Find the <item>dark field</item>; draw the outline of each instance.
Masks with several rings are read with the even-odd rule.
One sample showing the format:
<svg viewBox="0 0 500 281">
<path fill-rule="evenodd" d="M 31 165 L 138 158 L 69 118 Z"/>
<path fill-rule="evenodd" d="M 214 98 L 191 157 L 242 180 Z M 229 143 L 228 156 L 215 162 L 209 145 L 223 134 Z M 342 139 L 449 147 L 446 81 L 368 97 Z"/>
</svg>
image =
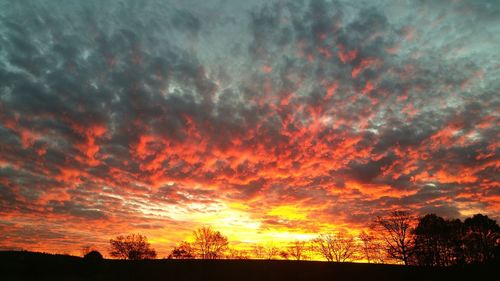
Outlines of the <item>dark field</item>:
<svg viewBox="0 0 500 281">
<path fill-rule="evenodd" d="M 480 266 L 472 266 L 436 269 L 429 268 L 406 267 L 394 265 L 385 265 L 342 263 L 335 263 L 303 261 L 223 260 L 160 260 L 138 261 L 106 260 L 99 264 L 90 264 L 78 257 L 59 255 L 53 255 L 25 252 L 0 252 L 0 280 L 8 281 L 13 280 L 156 280 L 218 280 L 222 281 L 245 280 L 392 280 L 422 280 L 426 281 L 435 280 L 494 280 L 500 273 L 499 267 L 493 264 Z"/>
</svg>

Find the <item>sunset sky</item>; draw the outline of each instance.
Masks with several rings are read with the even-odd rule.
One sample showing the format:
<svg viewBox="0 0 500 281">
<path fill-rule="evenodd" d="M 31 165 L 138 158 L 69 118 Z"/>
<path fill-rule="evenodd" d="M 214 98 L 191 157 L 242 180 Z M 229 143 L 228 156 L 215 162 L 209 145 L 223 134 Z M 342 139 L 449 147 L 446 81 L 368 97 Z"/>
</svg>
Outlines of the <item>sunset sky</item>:
<svg viewBox="0 0 500 281">
<path fill-rule="evenodd" d="M 217 0 L 87 1 L 67 0 L 12 1 L 0 0 L 0 248 L 79 254 L 82 245 L 93 245 L 106 254 L 109 239 L 119 234 L 138 233 L 146 235 L 161 257 L 198 227 L 208 225 L 228 236 L 231 243 L 239 248 L 252 243 L 279 243 L 316 237 L 320 233 L 344 230 L 355 234 L 369 226 L 373 219 L 389 210 L 406 208 L 418 215 L 433 213 L 449 218 L 463 218 L 480 212 L 500 221 L 500 3 L 495 0 L 336 1 L 320 0 Z"/>
</svg>

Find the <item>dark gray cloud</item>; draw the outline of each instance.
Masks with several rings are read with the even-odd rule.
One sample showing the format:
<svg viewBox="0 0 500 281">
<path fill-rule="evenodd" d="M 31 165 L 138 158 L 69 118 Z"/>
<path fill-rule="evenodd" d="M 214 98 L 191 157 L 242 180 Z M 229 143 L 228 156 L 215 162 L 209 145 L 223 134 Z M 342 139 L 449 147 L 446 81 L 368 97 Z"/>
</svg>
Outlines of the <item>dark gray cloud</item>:
<svg viewBox="0 0 500 281">
<path fill-rule="evenodd" d="M 57 214 L 61 214 L 66 215 L 66 214 L 91 220 L 100 219 L 104 219 L 107 217 L 105 212 L 99 209 L 92 209 L 91 206 L 85 206 L 74 202 L 68 201 L 60 201 L 51 200 L 47 204 L 48 211 Z"/>
</svg>

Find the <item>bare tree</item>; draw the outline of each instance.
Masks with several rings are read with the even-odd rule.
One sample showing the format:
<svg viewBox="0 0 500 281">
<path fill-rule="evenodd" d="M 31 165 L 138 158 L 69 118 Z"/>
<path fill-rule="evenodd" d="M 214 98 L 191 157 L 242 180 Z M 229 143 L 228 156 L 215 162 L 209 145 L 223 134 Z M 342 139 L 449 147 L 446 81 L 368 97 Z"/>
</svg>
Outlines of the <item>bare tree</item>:
<svg viewBox="0 0 500 281">
<path fill-rule="evenodd" d="M 121 235 L 116 237 L 115 239 L 110 239 L 111 248 L 110 253 L 111 257 L 133 260 L 152 259 L 156 257 L 156 252 L 147 241 L 147 237 L 139 234 L 131 234 L 126 236 Z"/>
<path fill-rule="evenodd" d="M 211 227 L 203 227 L 194 231 L 193 235 L 194 239 L 193 245 L 199 257 L 203 259 L 219 259 L 223 257 L 224 252 L 228 246 L 228 241 L 227 237 L 223 235 L 218 231 L 213 230 Z"/>
<path fill-rule="evenodd" d="M 177 259 L 192 259 L 195 257 L 194 250 L 191 244 L 185 241 L 182 241 L 179 246 L 174 247 L 168 258 Z"/>
<path fill-rule="evenodd" d="M 272 244 L 268 244 L 270 245 L 254 245 L 252 249 L 253 254 L 256 259 L 266 259 L 270 260 L 276 258 L 279 254 L 279 249 Z"/>
<path fill-rule="evenodd" d="M 371 244 L 374 239 L 375 238 L 364 231 L 363 230 L 359 236 L 359 237 L 362 242 L 362 246 L 361 249 L 365 258 L 369 264 L 370 262 L 371 264 L 372 258 Z"/>
<path fill-rule="evenodd" d="M 279 252 L 279 254 L 280 258 L 285 260 L 289 260 L 290 256 L 291 255 L 287 252 L 289 251 L 283 251 L 283 250 Z"/>
<path fill-rule="evenodd" d="M 383 248 L 379 240 L 375 236 L 364 231 L 362 231 L 358 238 L 361 240 L 361 251 L 368 263 L 384 263 L 383 252 Z"/>
<path fill-rule="evenodd" d="M 265 259 L 266 255 L 265 247 L 261 245 L 257 244 L 255 244 L 254 246 L 253 244 L 252 250 L 254 257 L 254 258 L 259 259 Z"/>
<path fill-rule="evenodd" d="M 279 255 L 279 249 L 273 245 L 272 244 L 265 247 L 265 254 L 266 254 L 265 258 L 269 260 L 271 260 L 275 258 Z"/>
<path fill-rule="evenodd" d="M 402 261 L 406 265 L 408 265 L 412 250 L 411 226 L 414 220 L 410 213 L 405 211 L 395 211 L 384 217 L 377 217 L 376 222 L 381 229 L 386 246 L 386 249 L 388 256 L 394 259 Z"/>
<path fill-rule="evenodd" d="M 330 235 L 332 234 L 323 234 L 313 240 L 313 248 L 325 258 L 329 261 L 344 262 L 348 261 L 353 257 L 356 252 L 356 244 L 353 236 L 341 232 L 341 233 Z"/>
<path fill-rule="evenodd" d="M 306 241 L 295 240 L 287 249 L 287 251 L 290 257 L 298 261 L 301 260 L 303 260 L 307 258 L 305 254 L 306 248 Z"/>
<path fill-rule="evenodd" d="M 244 250 L 240 250 L 233 248 L 228 248 L 228 253 L 226 257 L 228 259 L 248 259 L 248 252 Z"/>
</svg>

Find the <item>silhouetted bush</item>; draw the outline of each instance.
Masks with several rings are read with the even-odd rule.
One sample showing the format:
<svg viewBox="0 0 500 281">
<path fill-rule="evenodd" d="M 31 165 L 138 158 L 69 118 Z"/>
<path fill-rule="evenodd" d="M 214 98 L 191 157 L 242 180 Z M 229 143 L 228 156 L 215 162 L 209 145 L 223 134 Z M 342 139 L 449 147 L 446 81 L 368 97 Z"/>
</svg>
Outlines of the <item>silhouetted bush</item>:
<svg viewBox="0 0 500 281">
<path fill-rule="evenodd" d="M 98 261 L 98 262 L 103 260 L 103 256 L 102 255 L 99 251 L 95 250 L 91 251 L 84 256 L 84 259 L 87 261 Z"/>
<path fill-rule="evenodd" d="M 93 272 L 99 268 L 103 262 L 103 257 L 101 253 L 95 250 L 92 250 L 84 256 L 83 260 L 87 271 L 88 272 L 92 273 Z"/>
</svg>

